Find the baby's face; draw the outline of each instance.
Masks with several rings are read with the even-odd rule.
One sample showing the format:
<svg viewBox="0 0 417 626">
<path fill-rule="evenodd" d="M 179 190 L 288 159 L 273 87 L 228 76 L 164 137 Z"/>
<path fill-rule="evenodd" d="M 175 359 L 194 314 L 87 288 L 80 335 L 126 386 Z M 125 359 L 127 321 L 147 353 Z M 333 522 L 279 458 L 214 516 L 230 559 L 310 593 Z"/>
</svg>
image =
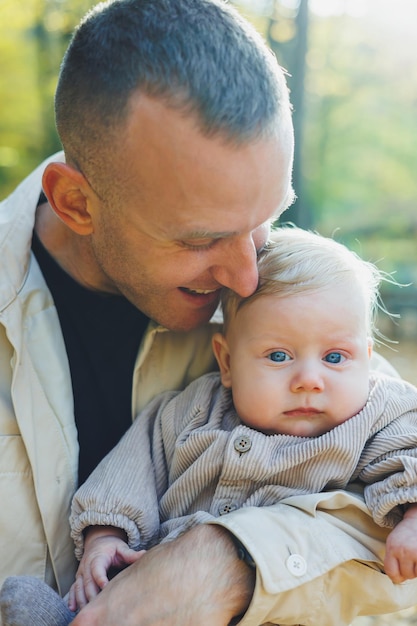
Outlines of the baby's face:
<svg viewBox="0 0 417 626">
<path fill-rule="evenodd" d="M 231 322 L 226 338 L 224 350 L 228 352 L 222 378 L 224 384 L 232 388 L 234 402 L 238 413 L 244 423 L 264 432 L 310 437 L 317 436 L 344 422 L 358 412 L 366 402 L 369 390 L 369 360 L 372 349 L 366 326 L 367 314 L 363 296 L 344 284 L 288 297 L 263 296 L 241 308 Z"/>
</svg>

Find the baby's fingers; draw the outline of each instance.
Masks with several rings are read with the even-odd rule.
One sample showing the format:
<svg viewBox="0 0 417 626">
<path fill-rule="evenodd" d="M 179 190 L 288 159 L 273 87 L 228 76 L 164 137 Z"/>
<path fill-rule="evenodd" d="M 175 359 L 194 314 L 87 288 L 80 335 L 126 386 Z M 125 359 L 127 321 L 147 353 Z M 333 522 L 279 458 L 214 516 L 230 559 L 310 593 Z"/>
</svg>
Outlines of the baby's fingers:
<svg viewBox="0 0 417 626">
<path fill-rule="evenodd" d="M 82 575 L 78 575 L 74 584 L 77 605 L 80 609 L 84 607 L 90 601 L 97 596 L 101 589 L 96 583 L 94 579 L 90 576 Z"/>
<path fill-rule="evenodd" d="M 394 556 L 389 550 L 387 552 L 384 563 L 385 572 L 395 584 L 398 584 L 417 577 L 417 562 L 413 557 L 402 554 L 399 556 Z"/>
<path fill-rule="evenodd" d="M 68 601 L 67 599 L 69 609 L 74 612 L 79 608 L 77 604 L 75 588 L 75 583 L 73 583 L 68 593 Z"/>
<path fill-rule="evenodd" d="M 107 561 L 96 558 L 91 565 L 91 585 L 88 585 L 87 595 L 90 601 L 94 597 L 106 586 L 109 581 L 107 573 L 108 571 L 109 565 Z M 91 596 L 89 595 L 91 592 Z"/>
<path fill-rule="evenodd" d="M 417 577 L 417 563 L 411 556 L 409 557 L 399 559 L 399 567 L 400 575 L 402 578 L 401 582 L 405 580 L 409 580 Z"/>
<path fill-rule="evenodd" d="M 384 568 L 385 572 L 394 583 L 398 584 L 404 581 L 404 579 L 401 574 L 398 560 L 395 558 L 390 556 L 386 556 L 384 563 Z"/>
<path fill-rule="evenodd" d="M 132 564 L 140 559 L 146 552 L 146 550 L 136 551 L 126 546 L 127 547 L 120 552 L 120 556 L 123 560 L 126 565 L 128 565 Z"/>
</svg>

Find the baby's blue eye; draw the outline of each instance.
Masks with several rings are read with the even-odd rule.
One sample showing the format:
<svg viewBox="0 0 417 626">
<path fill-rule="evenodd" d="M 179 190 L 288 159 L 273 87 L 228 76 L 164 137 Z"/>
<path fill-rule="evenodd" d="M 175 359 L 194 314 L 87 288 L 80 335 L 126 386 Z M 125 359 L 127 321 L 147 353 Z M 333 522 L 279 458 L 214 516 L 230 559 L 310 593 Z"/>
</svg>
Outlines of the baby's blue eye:
<svg viewBox="0 0 417 626">
<path fill-rule="evenodd" d="M 333 364 L 337 364 L 341 363 L 343 358 L 345 358 L 338 352 L 331 352 L 325 356 L 323 360 L 324 360 L 329 363 Z"/>
<path fill-rule="evenodd" d="M 274 351 L 268 355 L 268 358 L 274 362 L 283 362 L 290 359 L 289 355 L 283 351 Z"/>
</svg>

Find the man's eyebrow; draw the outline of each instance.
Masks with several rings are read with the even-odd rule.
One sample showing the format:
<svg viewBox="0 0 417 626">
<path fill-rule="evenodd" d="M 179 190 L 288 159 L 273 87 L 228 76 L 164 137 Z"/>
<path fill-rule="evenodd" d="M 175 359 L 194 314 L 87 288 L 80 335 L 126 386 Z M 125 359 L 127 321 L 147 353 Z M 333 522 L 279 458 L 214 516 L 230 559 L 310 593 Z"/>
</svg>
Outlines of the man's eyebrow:
<svg viewBox="0 0 417 626">
<path fill-rule="evenodd" d="M 219 239 L 231 237 L 238 234 L 237 231 L 215 231 L 199 230 L 195 230 L 180 234 L 177 239 L 185 240 L 204 239 Z"/>
</svg>

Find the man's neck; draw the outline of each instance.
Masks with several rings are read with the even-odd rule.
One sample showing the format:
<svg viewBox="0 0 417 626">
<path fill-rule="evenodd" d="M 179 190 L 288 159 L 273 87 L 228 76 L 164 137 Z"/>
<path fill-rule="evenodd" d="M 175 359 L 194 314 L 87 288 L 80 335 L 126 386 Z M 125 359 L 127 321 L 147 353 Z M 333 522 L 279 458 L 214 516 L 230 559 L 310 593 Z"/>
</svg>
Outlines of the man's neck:
<svg viewBox="0 0 417 626">
<path fill-rule="evenodd" d="M 63 223 L 55 213 L 47 201 L 38 205 L 35 221 L 35 231 L 43 246 L 61 268 L 77 282 L 89 290 L 111 293 L 110 289 L 105 289 L 102 284 L 101 274 L 91 250 L 89 238 L 78 235 Z"/>
</svg>

